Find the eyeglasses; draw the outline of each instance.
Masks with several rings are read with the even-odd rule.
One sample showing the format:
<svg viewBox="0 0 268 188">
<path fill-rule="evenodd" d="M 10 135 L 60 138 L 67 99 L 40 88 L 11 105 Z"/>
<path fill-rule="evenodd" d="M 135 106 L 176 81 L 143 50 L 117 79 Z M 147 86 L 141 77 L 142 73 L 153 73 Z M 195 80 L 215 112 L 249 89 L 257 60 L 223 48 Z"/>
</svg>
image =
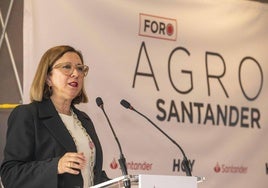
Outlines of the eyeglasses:
<svg viewBox="0 0 268 188">
<path fill-rule="evenodd" d="M 53 67 L 52 68 L 58 69 L 64 74 L 68 76 L 70 76 L 73 72 L 75 68 L 79 75 L 81 75 L 86 76 L 88 72 L 89 68 L 87 65 L 83 65 L 81 64 L 75 65 L 69 62 L 63 62 L 65 63 L 60 63 L 56 65 Z"/>
</svg>

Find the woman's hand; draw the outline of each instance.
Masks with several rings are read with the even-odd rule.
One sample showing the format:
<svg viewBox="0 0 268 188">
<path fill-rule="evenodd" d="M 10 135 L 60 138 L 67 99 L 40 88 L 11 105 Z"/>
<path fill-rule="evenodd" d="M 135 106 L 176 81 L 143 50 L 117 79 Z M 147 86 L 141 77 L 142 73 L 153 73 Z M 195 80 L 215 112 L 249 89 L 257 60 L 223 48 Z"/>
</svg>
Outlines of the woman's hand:
<svg viewBox="0 0 268 188">
<path fill-rule="evenodd" d="M 79 170 L 81 170 L 85 167 L 86 163 L 86 159 L 83 153 L 79 153 L 70 152 L 66 153 L 65 154 L 65 155 L 61 157 L 58 163 L 58 174 L 68 173 L 73 174 L 79 174 Z"/>
</svg>

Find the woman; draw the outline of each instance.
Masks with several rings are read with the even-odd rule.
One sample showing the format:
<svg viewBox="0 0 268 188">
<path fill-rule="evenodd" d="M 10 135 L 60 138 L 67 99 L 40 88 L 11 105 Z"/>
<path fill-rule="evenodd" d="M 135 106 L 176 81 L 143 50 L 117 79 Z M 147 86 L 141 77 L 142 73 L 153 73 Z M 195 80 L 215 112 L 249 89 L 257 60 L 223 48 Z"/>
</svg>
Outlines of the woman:
<svg viewBox="0 0 268 188">
<path fill-rule="evenodd" d="M 73 105 L 88 102 L 84 87 L 84 78 L 88 72 L 88 66 L 84 65 L 82 54 L 70 46 L 55 46 L 48 50 L 42 57 L 40 62 L 31 87 L 30 96 L 32 103 L 25 105 L 21 105 L 15 108 L 10 115 L 8 122 L 7 138 L 4 153 L 4 159 L 1 168 L 1 176 L 2 182 L 5 188 L 86 188 L 95 184 L 108 180 L 106 175 L 102 168 L 103 159 L 101 146 L 91 119 L 83 112 L 79 110 Z"/>
</svg>

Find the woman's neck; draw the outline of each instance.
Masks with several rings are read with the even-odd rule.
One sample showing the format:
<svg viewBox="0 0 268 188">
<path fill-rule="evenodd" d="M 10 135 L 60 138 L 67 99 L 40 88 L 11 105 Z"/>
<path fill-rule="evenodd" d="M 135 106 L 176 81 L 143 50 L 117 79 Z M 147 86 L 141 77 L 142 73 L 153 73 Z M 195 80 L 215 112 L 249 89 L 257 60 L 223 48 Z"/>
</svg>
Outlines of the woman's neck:
<svg viewBox="0 0 268 188">
<path fill-rule="evenodd" d="M 71 115 L 71 109 L 70 111 L 71 105 L 71 101 L 67 100 L 64 100 L 60 99 L 62 100 L 56 99 L 57 98 L 51 96 L 51 99 L 58 113 L 69 115 Z"/>
</svg>

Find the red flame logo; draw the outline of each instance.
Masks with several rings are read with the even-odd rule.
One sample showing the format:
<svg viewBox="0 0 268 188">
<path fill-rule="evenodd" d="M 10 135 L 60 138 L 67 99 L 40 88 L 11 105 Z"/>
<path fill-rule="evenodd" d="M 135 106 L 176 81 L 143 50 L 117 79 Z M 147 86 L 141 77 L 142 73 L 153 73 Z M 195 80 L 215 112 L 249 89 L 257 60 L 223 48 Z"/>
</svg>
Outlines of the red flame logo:
<svg viewBox="0 0 268 188">
<path fill-rule="evenodd" d="M 111 169 L 117 169 L 118 165 L 115 159 L 115 157 L 112 162 L 110 164 Z"/>
<path fill-rule="evenodd" d="M 215 167 L 214 166 L 214 170 L 216 173 L 220 172 L 221 169 L 219 164 L 218 161 Z"/>
</svg>

